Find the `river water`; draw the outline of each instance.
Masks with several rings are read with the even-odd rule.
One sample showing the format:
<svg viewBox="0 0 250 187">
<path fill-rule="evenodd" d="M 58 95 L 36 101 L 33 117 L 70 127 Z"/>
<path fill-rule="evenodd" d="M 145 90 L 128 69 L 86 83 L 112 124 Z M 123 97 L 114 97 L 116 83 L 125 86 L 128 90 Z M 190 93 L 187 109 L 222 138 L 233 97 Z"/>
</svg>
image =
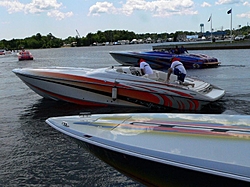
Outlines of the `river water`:
<svg viewBox="0 0 250 187">
<path fill-rule="evenodd" d="M 63 102 L 59 102 L 43 99 L 27 87 L 12 71 L 12 69 L 22 67 L 61 66 L 71 66 L 96 68 L 114 65 L 119 65 L 109 54 L 110 51 L 141 51 L 152 50 L 152 44 L 141 44 L 137 45 L 103 46 L 73 48 L 31 50 L 34 57 L 34 61 L 18 61 L 16 56 L 0 57 L 0 140 L 1 144 L 0 149 L 0 186 L 106 186 L 144 186 L 118 172 L 78 146 L 72 139 L 55 130 L 44 122 L 49 117 L 68 115 L 76 115 L 80 112 L 89 111 L 93 113 L 143 112 L 146 111 L 115 107 L 105 108 L 84 107 Z M 192 53 L 201 53 L 216 57 L 220 60 L 221 66 L 217 68 L 194 70 L 186 70 L 189 76 L 195 77 L 214 84 L 226 90 L 226 95 L 219 101 L 203 112 L 209 114 L 215 113 L 222 114 L 250 114 L 250 62 L 249 58 L 250 50 L 245 48 L 244 50 L 225 50 L 189 51 Z"/>
</svg>

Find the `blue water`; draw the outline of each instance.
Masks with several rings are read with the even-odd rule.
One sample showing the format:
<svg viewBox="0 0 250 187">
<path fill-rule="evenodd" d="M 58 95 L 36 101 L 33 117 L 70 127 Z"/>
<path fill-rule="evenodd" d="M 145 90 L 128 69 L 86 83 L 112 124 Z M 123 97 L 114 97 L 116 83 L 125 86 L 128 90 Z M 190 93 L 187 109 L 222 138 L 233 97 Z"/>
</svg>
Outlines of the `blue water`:
<svg viewBox="0 0 250 187">
<path fill-rule="evenodd" d="M 140 51 L 151 50 L 153 44 L 142 44 L 138 45 L 105 46 L 95 47 L 69 48 L 35 50 L 31 50 L 35 60 L 18 62 L 17 56 L 3 57 L 0 58 L 0 138 L 1 145 L 0 149 L 0 186 L 144 186 L 118 172 L 78 146 L 73 140 L 50 127 L 44 122 L 48 117 L 79 114 L 79 112 L 88 111 L 95 113 L 135 112 L 132 109 L 116 108 L 112 107 L 108 108 L 89 108 L 72 104 L 43 99 L 31 90 L 17 77 L 12 73 L 12 69 L 22 67 L 66 66 L 89 67 L 93 68 L 104 67 L 114 65 L 119 65 L 109 54 L 110 51 Z M 229 50 L 189 51 L 193 53 L 201 53 L 216 57 L 222 62 L 221 66 L 217 68 L 196 70 L 188 70 L 188 75 L 214 84 L 226 90 L 226 95 L 218 102 L 206 111 L 206 113 L 241 114 L 250 114 L 250 63 L 249 56 L 250 50 Z"/>
</svg>

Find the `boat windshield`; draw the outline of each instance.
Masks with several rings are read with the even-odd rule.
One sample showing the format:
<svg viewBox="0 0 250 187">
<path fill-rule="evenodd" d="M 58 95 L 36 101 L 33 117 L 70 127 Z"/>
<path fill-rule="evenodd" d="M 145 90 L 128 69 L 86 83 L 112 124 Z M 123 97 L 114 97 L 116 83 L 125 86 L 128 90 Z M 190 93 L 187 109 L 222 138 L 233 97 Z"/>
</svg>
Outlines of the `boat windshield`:
<svg viewBox="0 0 250 187">
<path fill-rule="evenodd" d="M 137 75 L 139 72 L 138 68 L 134 67 L 119 67 L 115 70 L 119 73 L 123 73 L 128 74 Z"/>
</svg>

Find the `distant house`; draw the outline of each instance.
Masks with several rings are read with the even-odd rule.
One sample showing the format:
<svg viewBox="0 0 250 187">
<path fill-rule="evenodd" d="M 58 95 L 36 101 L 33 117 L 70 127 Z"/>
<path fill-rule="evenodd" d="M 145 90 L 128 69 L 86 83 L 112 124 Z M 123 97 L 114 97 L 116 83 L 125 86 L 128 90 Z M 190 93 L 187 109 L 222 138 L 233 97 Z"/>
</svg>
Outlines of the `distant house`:
<svg viewBox="0 0 250 187">
<path fill-rule="evenodd" d="M 144 41 L 147 43 L 152 43 L 152 39 L 149 37 Z"/>
<path fill-rule="evenodd" d="M 197 35 L 188 35 L 186 36 L 187 40 L 192 41 L 192 40 L 196 40 L 200 37 Z"/>
<path fill-rule="evenodd" d="M 138 43 L 140 44 L 144 43 L 143 40 L 144 39 L 138 39 Z"/>
<path fill-rule="evenodd" d="M 116 42 L 118 42 L 122 45 L 129 44 L 129 40 L 119 40 Z"/>
<path fill-rule="evenodd" d="M 138 44 L 138 40 L 136 39 L 132 39 L 130 43 L 131 44 Z"/>
</svg>

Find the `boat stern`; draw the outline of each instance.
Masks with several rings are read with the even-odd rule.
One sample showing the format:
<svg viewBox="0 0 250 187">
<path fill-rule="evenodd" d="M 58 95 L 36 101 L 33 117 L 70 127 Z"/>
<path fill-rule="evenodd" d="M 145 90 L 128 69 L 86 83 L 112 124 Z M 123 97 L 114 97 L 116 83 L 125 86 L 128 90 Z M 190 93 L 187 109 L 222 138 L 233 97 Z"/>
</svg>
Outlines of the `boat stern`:
<svg viewBox="0 0 250 187">
<path fill-rule="evenodd" d="M 225 90 L 222 89 L 218 87 L 211 84 L 208 84 L 207 86 L 202 89 L 201 88 L 198 92 L 206 97 L 211 102 L 216 101 L 222 98 L 225 94 Z"/>
</svg>

